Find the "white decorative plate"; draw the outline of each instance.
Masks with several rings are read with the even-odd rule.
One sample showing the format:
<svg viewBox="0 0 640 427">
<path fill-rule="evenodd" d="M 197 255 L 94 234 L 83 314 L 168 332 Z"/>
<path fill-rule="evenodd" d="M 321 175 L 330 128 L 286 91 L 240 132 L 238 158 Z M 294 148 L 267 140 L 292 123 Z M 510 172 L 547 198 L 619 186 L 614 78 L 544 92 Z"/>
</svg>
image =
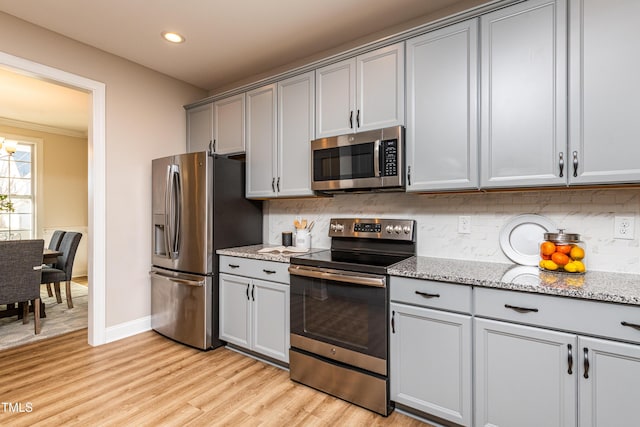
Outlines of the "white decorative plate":
<svg viewBox="0 0 640 427">
<path fill-rule="evenodd" d="M 552 221 L 543 216 L 535 214 L 525 214 L 514 217 L 505 224 L 501 230 L 499 236 L 500 246 L 505 255 L 517 264 L 532 266 L 537 266 L 539 261 L 539 245 L 544 239 L 544 233 L 557 231 L 557 227 Z"/>
</svg>

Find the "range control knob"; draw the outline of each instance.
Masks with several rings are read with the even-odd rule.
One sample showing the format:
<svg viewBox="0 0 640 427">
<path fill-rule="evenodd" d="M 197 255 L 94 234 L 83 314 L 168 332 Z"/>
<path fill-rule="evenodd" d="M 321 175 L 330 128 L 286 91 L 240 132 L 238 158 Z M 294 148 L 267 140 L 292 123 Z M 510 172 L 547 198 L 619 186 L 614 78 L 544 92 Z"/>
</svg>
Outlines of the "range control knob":
<svg viewBox="0 0 640 427">
<path fill-rule="evenodd" d="M 336 231 L 337 226 L 336 225 L 335 223 L 331 223 L 330 226 L 330 230 L 332 231 Z"/>
<path fill-rule="evenodd" d="M 403 232 L 406 234 L 409 234 L 411 231 L 411 227 L 407 225 L 406 224 L 403 228 Z"/>
<path fill-rule="evenodd" d="M 394 230 L 396 234 L 400 234 L 402 231 L 402 227 L 400 225 L 396 225 L 395 227 L 394 225 Z"/>
<path fill-rule="evenodd" d="M 387 225 L 385 229 L 386 232 L 390 234 L 393 233 L 393 226 L 389 225 Z"/>
<path fill-rule="evenodd" d="M 344 230 L 344 225 L 339 223 L 336 223 L 335 226 L 335 231 L 339 232 L 343 232 Z"/>
</svg>

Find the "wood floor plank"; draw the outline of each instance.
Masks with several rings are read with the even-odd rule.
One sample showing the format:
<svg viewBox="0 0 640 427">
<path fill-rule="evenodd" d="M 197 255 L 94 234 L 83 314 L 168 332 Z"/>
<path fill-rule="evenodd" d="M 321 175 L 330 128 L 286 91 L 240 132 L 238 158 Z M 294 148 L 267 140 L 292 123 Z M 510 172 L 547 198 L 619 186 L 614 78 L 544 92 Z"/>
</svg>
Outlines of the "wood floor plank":
<svg viewBox="0 0 640 427">
<path fill-rule="evenodd" d="M 9 404 L 8 410 L 0 408 L 0 425 L 23 426 L 120 426 L 124 425 L 151 426 L 300 426 L 306 427 L 343 425 L 364 426 L 422 426 L 429 425 L 396 412 L 385 417 L 289 380 L 288 371 L 224 348 L 204 352 L 181 345 L 151 331 L 98 347 L 91 347 L 86 342 L 86 329 L 61 336 L 0 352 L 0 400 Z"/>
</svg>

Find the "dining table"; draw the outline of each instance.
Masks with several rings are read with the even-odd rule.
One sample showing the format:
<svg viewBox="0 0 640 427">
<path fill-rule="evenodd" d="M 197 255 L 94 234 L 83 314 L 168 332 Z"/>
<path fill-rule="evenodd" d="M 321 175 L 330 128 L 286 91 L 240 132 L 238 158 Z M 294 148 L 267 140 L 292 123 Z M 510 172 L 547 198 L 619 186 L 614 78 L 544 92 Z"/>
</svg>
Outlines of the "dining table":
<svg viewBox="0 0 640 427">
<path fill-rule="evenodd" d="M 18 315 L 18 319 L 22 318 L 22 314 L 23 312 L 22 308 L 21 303 L 15 303 L 13 304 L 8 304 L 5 310 L 0 311 L 0 318 L 13 316 Z M 43 264 L 56 264 L 58 256 L 64 254 L 60 251 L 46 248 L 44 248 L 43 253 Z M 45 307 L 45 303 L 41 301 L 40 306 L 40 318 L 46 318 Z M 33 307 L 34 306 L 30 305 L 29 312 L 33 312 Z"/>
</svg>

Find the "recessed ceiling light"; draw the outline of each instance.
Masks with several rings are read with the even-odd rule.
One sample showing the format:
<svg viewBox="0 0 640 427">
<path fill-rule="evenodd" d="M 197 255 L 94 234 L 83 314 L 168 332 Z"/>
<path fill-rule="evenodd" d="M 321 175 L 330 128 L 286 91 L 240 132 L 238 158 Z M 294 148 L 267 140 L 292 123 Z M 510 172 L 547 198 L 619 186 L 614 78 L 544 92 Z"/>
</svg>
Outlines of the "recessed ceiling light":
<svg viewBox="0 0 640 427">
<path fill-rule="evenodd" d="M 182 43 L 186 40 L 185 39 L 182 35 L 178 34 L 179 33 L 165 31 L 161 33 L 162 37 L 166 40 L 173 43 Z"/>
</svg>

